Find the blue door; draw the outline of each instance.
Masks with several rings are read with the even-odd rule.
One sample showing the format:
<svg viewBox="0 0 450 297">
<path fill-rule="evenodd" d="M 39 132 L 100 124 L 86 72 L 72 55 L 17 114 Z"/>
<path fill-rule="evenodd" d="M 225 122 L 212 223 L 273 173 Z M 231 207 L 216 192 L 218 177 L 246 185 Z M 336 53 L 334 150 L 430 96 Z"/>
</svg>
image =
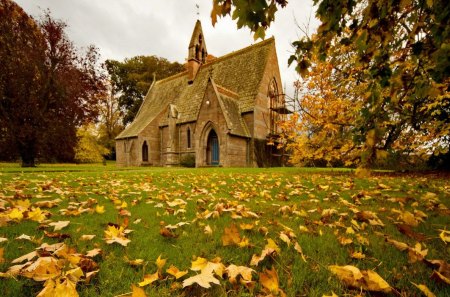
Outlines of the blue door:
<svg viewBox="0 0 450 297">
<path fill-rule="evenodd" d="M 208 160 L 210 165 L 219 165 L 220 158 L 219 153 L 219 144 L 218 137 L 215 131 L 211 130 L 208 137 L 208 143 L 207 148 Z"/>
</svg>

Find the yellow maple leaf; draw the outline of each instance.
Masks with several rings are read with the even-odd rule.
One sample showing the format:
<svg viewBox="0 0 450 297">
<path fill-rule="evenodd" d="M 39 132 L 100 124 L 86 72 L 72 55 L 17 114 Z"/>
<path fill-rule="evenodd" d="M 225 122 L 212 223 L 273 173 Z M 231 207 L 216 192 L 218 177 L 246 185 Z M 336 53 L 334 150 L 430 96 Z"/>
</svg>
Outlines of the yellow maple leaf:
<svg viewBox="0 0 450 297">
<path fill-rule="evenodd" d="M 444 243 L 446 243 L 450 242 L 450 231 L 440 229 L 438 230 L 442 232 L 439 235 L 439 236 Z"/>
<path fill-rule="evenodd" d="M 358 259 L 362 259 L 366 258 L 366 255 L 361 252 L 354 252 L 350 254 L 351 258 Z"/>
<path fill-rule="evenodd" d="M 176 267 L 173 265 L 172 265 L 165 271 L 169 274 L 173 276 L 177 279 L 181 278 L 182 277 L 188 273 L 188 271 L 187 270 L 183 271 L 181 271 Z"/>
<path fill-rule="evenodd" d="M 16 208 L 13 208 L 11 212 L 8 215 L 11 220 L 15 220 L 20 221 L 23 219 L 23 212 L 20 210 Z"/>
<path fill-rule="evenodd" d="M 24 270 L 20 273 L 24 276 L 28 278 L 32 278 L 36 281 L 44 281 L 55 277 L 61 274 L 61 268 L 59 263 L 57 259 L 53 257 L 40 257 Z"/>
<path fill-rule="evenodd" d="M 206 267 L 208 260 L 205 258 L 199 257 L 198 256 L 196 260 L 191 262 L 191 267 L 190 269 L 194 271 L 199 271 Z"/>
<path fill-rule="evenodd" d="M 29 219 L 30 219 L 37 222 L 41 222 L 46 219 L 45 212 L 44 214 L 38 206 L 36 209 L 35 207 L 32 211 L 28 212 L 28 215 Z"/>
<path fill-rule="evenodd" d="M 361 287 L 364 289 L 370 291 L 389 293 L 393 290 L 392 289 L 388 283 L 380 276 L 375 272 L 371 270 L 365 270 L 367 271 L 362 271 L 362 272 L 364 276 L 364 282 L 365 282 L 364 286 Z"/>
<path fill-rule="evenodd" d="M 415 286 L 416 286 L 419 290 L 423 292 L 426 297 L 436 297 L 436 295 L 430 291 L 428 287 L 426 285 L 422 284 L 417 284 L 413 282 L 410 282 Z"/>
<path fill-rule="evenodd" d="M 161 259 L 161 255 L 159 255 L 156 261 L 157 269 L 158 267 L 158 272 L 161 273 L 163 267 L 166 263 L 166 260 L 168 259 Z"/>
<path fill-rule="evenodd" d="M 102 214 L 106 211 L 105 210 L 104 206 L 96 205 L 95 211 L 97 212 L 95 213 Z"/>
<path fill-rule="evenodd" d="M 422 247 L 420 243 L 416 243 L 415 247 L 414 248 L 410 247 L 408 249 L 408 253 L 409 261 L 410 263 L 414 263 L 418 261 L 422 261 L 427 254 L 428 253 L 428 249 L 422 250 Z"/>
<path fill-rule="evenodd" d="M 265 271 L 259 274 L 260 280 L 261 285 L 265 288 L 271 293 L 276 295 L 279 291 L 279 284 L 278 275 L 274 267 L 273 266 L 271 270 L 265 269 Z"/>
<path fill-rule="evenodd" d="M 76 283 L 73 282 L 68 279 L 67 278 L 62 281 L 61 277 L 56 279 L 57 280 L 50 279 L 45 282 L 44 289 L 36 296 L 39 297 L 77 297 L 79 296 L 76 290 Z"/>
<path fill-rule="evenodd" d="M 154 282 L 159 279 L 159 274 L 160 273 L 156 272 L 153 274 L 149 274 L 145 275 L 143 281 L 142 281 L 137 284 L 141 287 L 146 286 Z"/>
<path fill-rule="evenodd" d="M 125 236 L 125 231 L 123 226 L 117 227 L 113 225 L 108 225 L 106 230 L 104 231 L 105 235 L 105 239 L 107 244 L 111 244 L 115 242 L 120 244 L 123 246 L 127 246 L 127 244 L 132 240 L 127 239 Z"/>
<path fill-rule="evenodd" d="M 145 293 L 144 289 L 141 288 L 132 284 L 132 292 L 131 297 L 147 297 L 146 293 Z"/>
</svg>

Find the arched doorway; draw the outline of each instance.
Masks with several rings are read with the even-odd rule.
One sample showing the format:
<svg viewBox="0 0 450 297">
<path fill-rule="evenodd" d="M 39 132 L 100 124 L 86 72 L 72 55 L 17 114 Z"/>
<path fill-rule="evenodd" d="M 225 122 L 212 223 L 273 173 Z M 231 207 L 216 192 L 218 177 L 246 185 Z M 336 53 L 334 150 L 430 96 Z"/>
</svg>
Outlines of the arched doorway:
<svg viewBox="0 0 450 297">
<path fill-rule="evenodd" d="M 207 164 L 210 165 L 219 165 L 220 160 L 219 149 L 219 142 L 218 137 L 215 131 L 212 129 L 209 133 L 207 143 L 206 155 L 207 159 Z"/>
<path fill-rule="evenodd" d="M 142 161 L 144 162 L 148 162 L 148 146 L 146 141 L 145 140 L 142 146 Z"/>
</svg>

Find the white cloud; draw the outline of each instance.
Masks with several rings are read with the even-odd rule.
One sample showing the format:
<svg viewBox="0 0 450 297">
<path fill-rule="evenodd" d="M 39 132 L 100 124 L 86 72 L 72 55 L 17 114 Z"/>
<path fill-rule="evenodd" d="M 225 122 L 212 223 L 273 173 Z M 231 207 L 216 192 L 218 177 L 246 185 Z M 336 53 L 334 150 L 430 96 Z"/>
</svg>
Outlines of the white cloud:
<svg viewBox="0 0 450 297">
<path fill-rule="evenodd" d="M 69 26 L 67 32 L 71 40 L 79 47 L 83 47 L 93 44 L 99 48 L 103 59 L 112 59 L 121 60 L 139 55 L 155 55 L 183 63 L 187 55 L 187 48 L 197 16 L 196 2 L 200 4 L 199 15 L 205 36 L 208 52 L 216 56 L 220 56 L 255 43 L 251 32 L 247 29 L 236 30 L 236 23 L 229 17 L 221 18 L 214 28 L 211 24 L 210 13 L 212 6 L 212 0 L 201 1 L 197 0 L 80 0 L 42 0 L 38 1 L 22 0 L 15 0 L 19 5 L 23 7 L 26 12 L 38 18 L 42 13 L 42 9 L 50 9 L 53 17 L 65 21 Z M 267 32 L 267 36 L 275 36 L 280 69 L 284 85 L 288 95 L 293 96 L 292 82 L 298 77 L 293 67 L 288 68 L 287 61 L 292 52 L 291 43 L 299 38 L 301 34 L 295 23 L 294 18 L 301 25 L 305 24 L 312 15 L 311 32 L 317 27 L 318 21 L 314 19 L 314 11 L 311 0 L 290 0 L 286 8 L 277 12 L 275 22 Z"/>
</svg>

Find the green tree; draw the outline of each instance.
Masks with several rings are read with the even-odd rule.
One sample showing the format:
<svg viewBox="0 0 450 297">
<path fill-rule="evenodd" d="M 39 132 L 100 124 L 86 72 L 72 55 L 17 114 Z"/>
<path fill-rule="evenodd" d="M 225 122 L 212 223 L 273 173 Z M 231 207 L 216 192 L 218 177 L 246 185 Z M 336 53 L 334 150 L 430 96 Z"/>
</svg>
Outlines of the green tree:
<svg viewBox="0 0 450 297">
<path fill-rule="evenodd" d="M 0 69 L 0 121 L 3 126 L 1 133 L 3 139 L 0 144 L 12 144 L 22 160 L 22 166 L 34 166 L 36 157 L 50 158 L 54 157 L 66 160 L 73 159 L 76 140 L 76 127 L 85 122 L 93 120 L 97 117 L 97 96 L 104 91 L 103 80 L 97 66 L 98 56 L 95 47 L 89 47 L 84 55 L 78 52 L 65 34 L 66 24 L 53 19 L 47 11 L 38 23 L 29 16 L 16 4 L 9 0 L 0 0 Z"/>
<path fill-rule="evenodd" d="M 166 59 L 155 56 L 138 56 L 126 59 L 122 62 L 113 60 L 107 60 L 105 64 L 110 77 L 114 93 L 118 95 L 120 108 L 124 111 L 123 122 L 124 125 L 132 122 L 138 111 L 142 103 L 144 97 L 150 86 L 154 80 L 159 80 L 178 73 L 185 70 L 184 66 L 176 62 L 170 62 Z"/>
<path fill-rule="evenodd" d="M 336 46 L 351 46 L 357 55 L 343 75 L 355 75 L 355 68 L 360 81 L 368 85 L 362 100 L 362 107 L 358 115 L 353 135 L 356 143 L 364 143 L 364 148 L 361 152 L 361 167 L 370 167 L 382 154 L 376 153 L 382 150 L 393 149 L 403 153 L 421 154 L 425 159 L 431 155 L 443 155 L 448 154 L 450 143 L 450 97 L 449 93 L 450 53 L 450 7 L 446 0 L 391 0 L 387 1 L 375 0 L 368 1 L 314 0 L 317 7 L 316 17 L 322 21 L 315 38 L 305 37 L 293 43 L 296 53 L 289 59 L 290 63 L 296 62 L 296 69 L 302 76 L 307 76 L 315 56 L 324 61 L 331 61 Z M 285 5 L 285 1 L 263 0 L 251 1 L 251 5 L 261 8 L 250 11 L 246 8 L 250 1 L 213 0 L 214 6 L 212 14 L 213 25 L 218 15 L 230 14 L 237 21 L 238 27 L 246 26 L 255 32 L 256 38 L 265 36 L 261 32 L 265 30 L 273 20 L 278 7 Z"/>
</svg>

